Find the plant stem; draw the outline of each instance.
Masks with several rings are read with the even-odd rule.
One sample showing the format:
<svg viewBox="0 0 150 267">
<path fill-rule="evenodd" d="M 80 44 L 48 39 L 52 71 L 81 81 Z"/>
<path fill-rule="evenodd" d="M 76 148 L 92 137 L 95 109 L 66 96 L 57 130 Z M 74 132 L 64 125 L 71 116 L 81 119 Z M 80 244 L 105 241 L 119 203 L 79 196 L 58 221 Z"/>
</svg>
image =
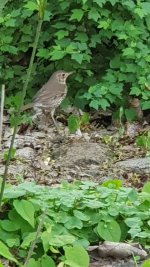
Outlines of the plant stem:
<svg viewBox="0 0 150 267">
<path fill-rule="evenodd" d="M 30 60 L 29 66 L 27 72 L 27 76 L 23 87 L 21 100 L 18 109 L 16 117 L 16 122 L 14 127 L 13 134 L 11 139 L 11 143 L 9 149 L 7 159 L 6 161 L 4 173 L 1 187 L 0 198 L 0 209 L 1 211 L 2 201 L 3 195 L 6 181 L 7 177 L 9 164 L 11 159 L 11 153 L 14 143 L 15 137 L 17 130 L 18 123 L 21 111 L 21 108 L 23 105 L 26 94 L 27 89 L 31 75 L 32 71 L 33 64 L 37 47 L 39 38 L 40 36 L 41 29 L 43 20 L 41 18 L 38 22 L 35 39 L 34 42 L 32 53 Z"/>
<path fill-rule="evenodd" d="M 2 139 L 3 125 L 3 116 L 4 106 L 5 92 L 5 86 L 3 83 L 2 87 L 1 96 L 1 103 L 0 118 L 0 151 L 1 149 L 1 143 Z"/>
<path fill-rule="evenodd" d="M 29 250 L 26 260 L 23 266 L 23 267 L 27 267 L 30 259 L 34 250 L 35 246 L 37 242 L 37 240 L 38 238 L 44 223 L 46 213 L 47 209 L 46 208 L 41 217 L 41 220 L 38 226 L 35 238 L 32 243 Z"/>
</svg>

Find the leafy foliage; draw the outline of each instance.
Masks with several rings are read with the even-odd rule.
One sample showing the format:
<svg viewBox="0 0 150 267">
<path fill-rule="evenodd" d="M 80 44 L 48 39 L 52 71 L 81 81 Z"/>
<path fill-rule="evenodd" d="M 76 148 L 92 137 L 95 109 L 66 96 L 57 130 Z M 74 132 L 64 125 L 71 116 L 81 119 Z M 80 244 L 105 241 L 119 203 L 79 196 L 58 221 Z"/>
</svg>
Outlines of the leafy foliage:
<svg viewBox="0 0 150 267">
<path fill-rule="evenodd" d="M 9 186 L 5 189 L 3 205 L 4 210 L 0 222 L 0 245 L 1 255 L 6 258 L 17 263 L 17 260 L 23 262 L 25 258 L 33 240 L 35 239 L 37 226 L 41 219 L 41 215 L 46 208 L 46 212 L 43 227 L 37 241 L 35 252 L 29 262 L 29 266 L 41 263 L 43 267 L 48 266 L 45 262 L 49 262 L 50 266 L 55 266 L 59 263 L 63 263 L 69 266 L 88 266 L 89 259 L 85 249 L 89 244 L 94 244 L 102 240 L 117 241 L 131 240 L 137 242 L 147 247 L 150 246 L 149 220 L 150 216 L 150 183 L 146 183 L 141 193 L 131 188 L 124 188 L 119 181 L 110 180 L 102 186 L 92 182 L 81 182 L 75 181 L 73 184 L 63 183 L 59 186 L 52 188 L 37 185 L 31 182 L 25 182 L 17 186 Z M 12 253 L 8 252 L 13 248 Z M 62 247 L 64 252 L 62 256 Z M 15 250 L 15 257 L 13 254 Z"/>
<path fill-rule="evenodd" d="M 52 72 L 56 69 L 76 70 L 76 72 L 69 82 L 70 86 L 68 97 L 72 103 L 83 109 L 87 105 L 98 110 L 100 108 L 105 109 L 111 105 L 117 108 L 125 104 L 123 99 L 131 95 L 135 96 L 139 98 L 143 109 L 149 109 L 150 88 L 150 76 L 149 72 L 150 52 L 149 48 L 150 44 L 150 5 L 149 1 L 145 2 L 131 0 L 127 1 L 112 0 L 94 1 L 87 0 L 72 1 L 52 0 L 47 3 L 44 19 L 43 31 L 41 37 L 32 74 L 32 78 L 28 92 L 28 98 L 31 98 L 37 90 L 49 77 Z M 0 6 L 0 34 L 1 38 L 0 45 L 0 62 L 1 66 L 0 81 L 7 85 L 7 95 L 9 99 L 9 106 L 12 102 L 13 94 L 17 95 L 21 88 L 26 75 L 25 71 L 29 61 L 33 39 L 35 34 L 36 17 L 37 5 L 38 1 L 32 0 L 24 0 L 18 3 L 18 1 L 2 0 Z"/>
<path fill-rule="evenodd" d="M 137 137 L 136 140 L 136 144 L 141 147 L 142 147 L 146 150 L 147 154 L 148 157 L 150 154 L 150 131 L 149 131 L 147 132 L 146 132 L 142 135 Z"/>
<path fill-rule="evenodd" d="M 75 132 L 76 130 L 81 129 L 79 128 L 89 123 L 89 117 L 88 113 L 82 113 L 84 114 L 80 116 L 80 117 L 76 115 L 73 115 L 69 116 L 68 121 L 68 126 L 71 133 Z"/>
</svg>

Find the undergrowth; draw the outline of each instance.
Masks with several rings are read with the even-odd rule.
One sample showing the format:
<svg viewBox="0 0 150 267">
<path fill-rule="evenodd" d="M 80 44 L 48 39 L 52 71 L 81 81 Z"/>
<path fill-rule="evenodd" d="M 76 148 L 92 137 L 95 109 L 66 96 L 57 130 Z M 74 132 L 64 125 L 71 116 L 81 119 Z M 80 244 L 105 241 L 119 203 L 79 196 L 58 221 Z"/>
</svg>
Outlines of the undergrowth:
<svg viewBox="0 0 150 267">
<path fill-rule="evenodd" d="M 149 228 L 150 224 L 150 182 L 146 183 L 141 192 L 137 192 L 135 189 L 122 187 L 121 182 L 117 180 L 112 181 L 110 180 L 102 185 L 92 182 L 82 182 L 76 181 L 71 184 L 64 182 L 60 185 L 51 188 L 44 186 L 37 185 L 33 182 L 25 182 L 15 186 L 7 185 L 4 194 L 0 223 L 0 255 L 7 259 L 15 262 L 17 266 L 22 266 L 26 258 L 31 245 L 37 233 L 37 228 L 41 220 L 41 216 L 45 211 L 43 224 L 37 238 L 35 249 L 29 261 L 28 266 L 53 266 L 71 266 L 89 267 L 89 258 L 86 249 L 88 245 L 93 245 L 98 243 L 103 240 L 119 242 L 127 241 L 128 242 L 137 242 L 144 246 L 146 249 L 150 249 L 150 232 Z M 81 257 L 77 257 L 80 253 Z"/>
</svg>

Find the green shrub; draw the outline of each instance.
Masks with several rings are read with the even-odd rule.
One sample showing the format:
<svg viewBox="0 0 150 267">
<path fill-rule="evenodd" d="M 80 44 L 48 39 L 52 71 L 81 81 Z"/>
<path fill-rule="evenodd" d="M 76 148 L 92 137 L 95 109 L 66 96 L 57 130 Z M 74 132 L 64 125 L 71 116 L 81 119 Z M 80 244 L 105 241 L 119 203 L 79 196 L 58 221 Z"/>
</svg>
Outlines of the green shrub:
<svg viewBox="0 0 150 267">
<path fill-rule="evenodd" d="M 145 2 L 129 0 L 124 1 L 116 0 L 78 0 L 74 1 L 50 0 L 47 4 L 43 27 L 33 72 L 32 78 L 28 92 L 28 98 L 31 98 L 40 87 L 49 77 L 55 69 L 76 70 L 75 74 L 70 80 L 69 85 L 70 85 L 68 97 L 70 102 L 82 108 L 88 105 L 93 108 L 97 109 L 101 108 L 104 109 L 112 105 L 118 108 L 124 104 L 122 100 L 130 95 L 139 97 L 143 109 L 149 109 L 150 103 L 150 90 L 148 90 L 150 83 L 150 74 L 149 70 L 150 56 L 150 1 Z M 14 105 L 11 99 L 13 94 L 18 96 L 20 90 L 25 78 L 25 70 L 27 67 L 31 52 L 33 37 L 35 33 L 36 21 L 36 5 L 34 0 L 12 1 L 3 0 L 4 5 L 0 6 L 1 15 L 0 20 L 0 34 L 1 38 L 0 43 L 0 62 L 1 66 L 0 79 L 0 83 L 4 82 L 7 86 L 7 95 L 9 98 L 6 102 L 7 106 Z"/>
</svg>

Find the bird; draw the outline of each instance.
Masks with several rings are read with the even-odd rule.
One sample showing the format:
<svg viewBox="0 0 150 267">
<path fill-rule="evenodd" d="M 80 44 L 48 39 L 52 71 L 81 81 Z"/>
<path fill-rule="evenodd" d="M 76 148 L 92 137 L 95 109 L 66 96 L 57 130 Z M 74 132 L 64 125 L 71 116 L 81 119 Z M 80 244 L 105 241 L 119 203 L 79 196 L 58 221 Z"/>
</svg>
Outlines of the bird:
<svg viewBox="0 0 150 267">
<path fill-rule="evenodd" d="M 47 113 L 49 111 L 53 122 L 57 129 L 58 126 L 54 116 L 56 108 L 59 106 L 66 96 L 67 92 L 67 86 L 66 81 L 69 75 L 70 76 L 73 72 L 74 71 L 69 72 L 62 70 L 58 70 L 52 74 L 50 78 L 41 88 L 35 95 L 32 100 L 32 102 L 23 106 L 22 111 L 28 110 L 29 109 L 33 109 L 37 115 L 37 116 L 42 114 L 43 112 Z"/>
</svg>

